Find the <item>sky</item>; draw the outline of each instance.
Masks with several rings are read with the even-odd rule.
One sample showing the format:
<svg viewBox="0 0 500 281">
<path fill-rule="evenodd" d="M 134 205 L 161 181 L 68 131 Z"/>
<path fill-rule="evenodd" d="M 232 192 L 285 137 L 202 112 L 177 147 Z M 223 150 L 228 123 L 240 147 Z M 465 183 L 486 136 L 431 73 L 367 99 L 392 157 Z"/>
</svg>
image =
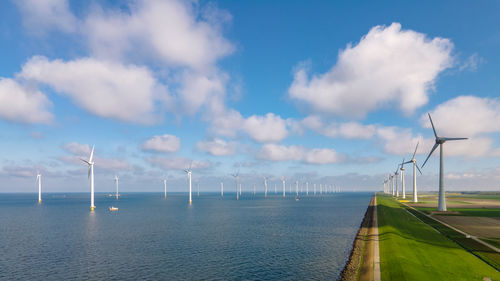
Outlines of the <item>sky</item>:
<svg viewBox="0 0 500 281">
<path fill-rule="evenodd" d="M 88 192 L 87 166 L 79 158 L 87 158 L 94 145 L 96 192 L 111 192 L 114 187 L 114 176 L 119 175 L 121 191 L 163 191 L 163 178 L 167 178 L 168 191 L 187 191 L 185 168 L 192 166 L 194 184 L 202 191 L 217 191 L 222 180 L 228 192 L 234 189 L 232 174 L 239 172 L 244 191 L 263 190 L 263 178 L 268 177 L 271 190 L 284 176 L 288 183 L 332 184 L 349 191 L 378 190 L 389 173 L 394 173 L 403 159 L 409 160 L 419 143 L 415 158 L 421 165 L 435 142 L 427 114 L 431 113 L 438 135 L 446 137 L 468 137 L 466 141 L 447 142 L 444 146 L 446 190 L 500 190 L 500 42 L 500 1 L 280 1 L 204 1 L 155 0 L 106 1 L 21 0 L 0 2 L 0 192 L 36 192 L 36 172 L 42 173 L 43 189 L 48 192 Z M 420 191 L 438 191 L 439 153 L 433 154 L 417 179 Z M 406 182 L 409 187 L 413 168 L 407 165 Z"/>
</svg>

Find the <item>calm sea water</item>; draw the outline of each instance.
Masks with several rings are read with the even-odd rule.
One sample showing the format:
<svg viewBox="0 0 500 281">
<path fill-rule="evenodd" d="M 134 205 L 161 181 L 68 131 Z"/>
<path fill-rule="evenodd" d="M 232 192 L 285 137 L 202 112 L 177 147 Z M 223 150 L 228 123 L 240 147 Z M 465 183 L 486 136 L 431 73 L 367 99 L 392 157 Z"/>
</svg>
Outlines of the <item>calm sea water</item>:
<svg viewBox="0 0 500 281">
<path fill-rule="evenodd" d="M 37 194 L 0 194 L 0 279 L 54 280 L 89 279 L 210 280 L 337 280 L 349 255 L 354 238 L 372 193 L 342 193 L 311 197 L 302 196 L 298 202 L 291 196 L 285 199 L 275 194 L 265 200 L 262 194 L 246 194 L 237 202 L 233 194 L 227 193 L 222 200 L 217 193 L 193 196 L 193 205 L 189 208 L 186 194 L 169 194 L 166 201 L 160 193 L 124 193 L 118 201 L 103 194 L 96 194 L 96 212 L 89 212 L 89 194 L 55 194 L 45 194 L 42 205 L 35 202 Z M 120 207 L 118 212 L 108 212 L 108 206 Z"/>
</svg>

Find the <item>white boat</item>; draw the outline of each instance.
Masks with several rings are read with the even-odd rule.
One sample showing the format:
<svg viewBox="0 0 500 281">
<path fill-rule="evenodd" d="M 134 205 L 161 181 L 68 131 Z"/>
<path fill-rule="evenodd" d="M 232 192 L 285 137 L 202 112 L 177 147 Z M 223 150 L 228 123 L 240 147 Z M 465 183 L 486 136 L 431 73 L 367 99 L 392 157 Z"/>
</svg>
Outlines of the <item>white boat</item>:
<svg viewBox="0 0 500 281">
<path fill-rule="evenodd" d="M 109 207 L 109 211 L 116 211 L 120 210 L 116 207 L 113 206 Z"/>
</svg>

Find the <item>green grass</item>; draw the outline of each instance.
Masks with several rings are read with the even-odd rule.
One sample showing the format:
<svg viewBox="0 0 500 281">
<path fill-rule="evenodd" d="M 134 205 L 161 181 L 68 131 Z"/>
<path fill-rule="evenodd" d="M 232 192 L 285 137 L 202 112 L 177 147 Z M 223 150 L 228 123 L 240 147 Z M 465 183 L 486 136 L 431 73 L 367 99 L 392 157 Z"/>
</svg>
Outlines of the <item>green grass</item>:
<svg viewBox="0 0 500 281">
<path fill-rule="evenodd" d="M 500 217 L 500 208 L 495 209 L 477 208 L 448 208 L 448 211 L 458 212 L 461 214 L 439 214 L 442 215 L 459 215 L 468 216 L 489 217 Z M 428 214 L 432 212 L 432 211 L 436 211 L 436 208 L 432 207 L 417 207 L 418 210 L 428 213 Z"/>
<path fill-rule="evenodd" d="M 480 280 L 484 277 L 489 277 L 493 280 L 500 280 L 500 273 L 483 261 L 461 247 L 429 226 L 421 222 L 393 199 L 389 197 L 378 195 L 377 199 L 378 203 L 378 216 L 380 240 L 381 275 L 382 280 Z"/>
<path fill-rule="evenodd" d="M 479 238 L 482 240 L 500 249 L 500 238 Z"/>
</svg>

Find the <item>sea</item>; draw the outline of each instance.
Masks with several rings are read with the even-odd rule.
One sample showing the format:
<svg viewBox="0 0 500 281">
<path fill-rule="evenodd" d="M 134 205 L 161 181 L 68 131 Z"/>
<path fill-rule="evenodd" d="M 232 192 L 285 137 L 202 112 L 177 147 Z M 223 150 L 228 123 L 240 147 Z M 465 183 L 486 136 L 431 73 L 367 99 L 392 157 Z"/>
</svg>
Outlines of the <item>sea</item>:
<svg viewBox="0 0 500 281">
<path fill-rule="evenodd" d="M 194 194 L 192 206 L 188 204 L 188 195 L 184 193 L 169 193 L 165 199 L 163 193 L 122 193 L 118 200 L 108 194 L 96 193 L 96 210 L 91 213 L 89 207 L 90 195 L 86 193 L 53 193 L 43 194 L 43 203 L 37 203 L 37 194 L 0 194 L 0 280 L 248 280 L 338 280 L 352 250 L 352 244 L 373 193 L 334 193 L 319 195 L 288 196 L 284 198 L 279 194 L 271 194 L 266 200 L 263 193 L 243 194 L 237 202 L 235 193 L 225 193 L 223 198 L 217 193 Z M 108 211 L 111 205 L 120 209 L 114 212 Z"/>
</svg>

